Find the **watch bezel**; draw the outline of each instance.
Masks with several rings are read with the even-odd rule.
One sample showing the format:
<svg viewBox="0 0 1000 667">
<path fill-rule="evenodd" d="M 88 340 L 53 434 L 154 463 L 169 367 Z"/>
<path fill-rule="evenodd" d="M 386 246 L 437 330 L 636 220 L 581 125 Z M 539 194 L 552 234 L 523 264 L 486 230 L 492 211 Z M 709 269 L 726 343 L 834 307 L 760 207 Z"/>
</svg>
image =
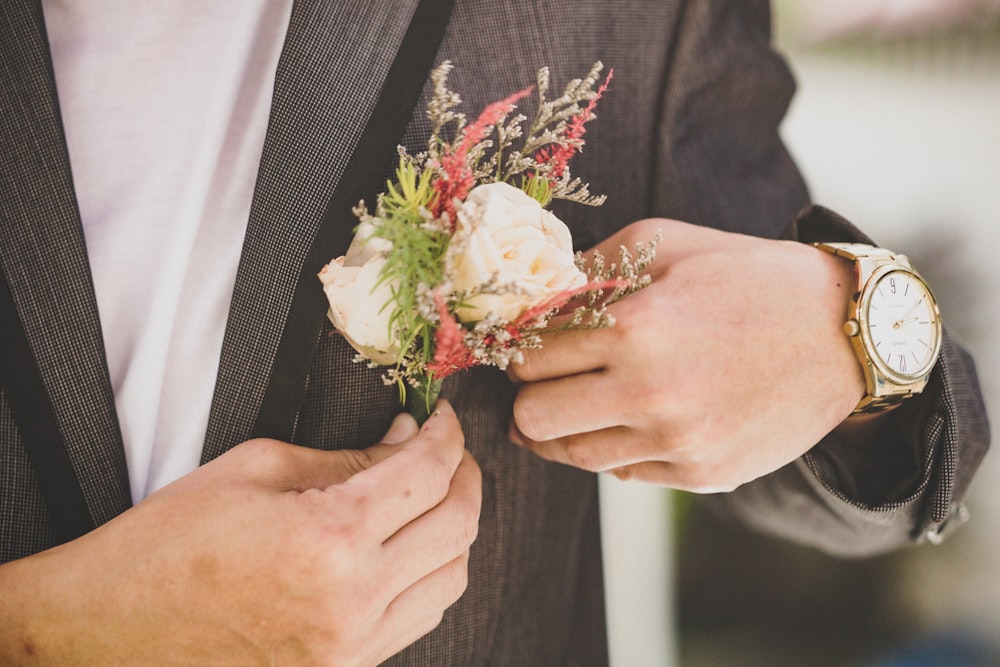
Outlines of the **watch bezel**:
<svg viewBox="0 0 1000 667">
<path fill-rule="evenodd" d="M 901 385 L 910 385 L 923 380 L 929 375 L 938 360 L 942 341 L 942 330 L 940 313 L 937 301 L 927 282 L 916 272 L 897 265 L 890 264 L 876 268 L 871 274 L 860 291 L 860 297 L 857 303 L 856 319 L 858 323 L 859 335 L 866 351 L 866 355 L 879 374 L 894 383 Z M 868 313 L 876 286 L 880 281 L 891 273 L 901 273 L 918 283 L 930 302 L 934 317 L 933 326 L 934 335 L 933 348 L 927 362 L 914 373 L 903 373 L 887 365 L 877 351 L 870 330 Z"/>
</svg>

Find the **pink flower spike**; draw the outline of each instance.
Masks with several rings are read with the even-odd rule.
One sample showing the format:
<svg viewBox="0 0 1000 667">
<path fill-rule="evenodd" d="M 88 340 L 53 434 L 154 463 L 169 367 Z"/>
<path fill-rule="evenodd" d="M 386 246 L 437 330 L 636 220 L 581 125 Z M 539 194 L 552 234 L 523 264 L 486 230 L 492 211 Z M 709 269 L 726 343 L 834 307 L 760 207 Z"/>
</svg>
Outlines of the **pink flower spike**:
<svg viewBox="0 0 1000 667">
<path fill-rule="evenodd" d="M 469 151 L 484 138 L 488 131 L 492 127 L 514 108 L 516 102 L 529 94 L 535 88 L 531 86 L 498 101 L 488 105 L 471 125 L 466 127 L 459 144 L 450 152 L 442 156 L 441 161 L 442 178 L 435 181 L 434 186 L 437 193 L 437 206 L 436 215 L 446 212 L 451 220 L 455 220 L 455 200 L 462 201 L 476 182 L 467 160 Z"/>
<path fill-rule="evenodd" d="M 628 286 L 628 281 L 623 278 L 614 278 L 609 280 L 599 281 L 591 281 L 579 287 L 561 292 L 523 312 L 514 323 L 514 328 L 519 330 L 551 311 L 560 309 L 576 297 L 589 291 L 614 289 Z"/>
<path fill-rule="evenodd" d="M 448 310 L 444 297 L 437 292 L 434 297 L 438 312 L 441 319 L 441 324 L 435 332 L 435 351 L 433 361 L 426 367 L 434 379 L 441 379 L 453 373 L 476 365 L 473 353 L 464 344 L 463 329 Z"/>
<path fill-rule="evenodd" d="M 516 102 L 530 94 L 535 86 L 530 86 L 501 100 L 488 105 L 471 125 L 467 127 L 462 141 L 457 152 L 464 155 L 485 136 L 488 129 L 494 125 L 514 108 Z"/>
<path fill-rule="evenodd" d="M 585 143 L 582 138 L 586 131 L 585 124 L 594 117 L 593 112 L 597 103 L 606 91 L 613 76 L 614 69 L 609 69 L 607 76 L 585 108 L 569 120 L 563 131 L 561 141 L 553 149 L 543 148 L 536 155 L 536 161 L 542 164 L 550 164 L 550 180 L 556 180 L 562 177 L 570 160 Z"/>
</svg>

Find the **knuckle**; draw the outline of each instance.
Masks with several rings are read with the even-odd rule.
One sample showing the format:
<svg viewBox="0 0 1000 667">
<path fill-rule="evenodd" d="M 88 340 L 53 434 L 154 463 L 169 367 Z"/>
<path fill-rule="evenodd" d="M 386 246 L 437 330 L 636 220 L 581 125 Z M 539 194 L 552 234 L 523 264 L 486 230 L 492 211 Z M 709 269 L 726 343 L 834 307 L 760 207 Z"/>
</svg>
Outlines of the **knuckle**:
<svg viewBox="0 0 1000 667">
<path fill-rule="evenodd" d="M 285 460 L 283 443 L 276 440 L 264 438 L 255 438 L 239 444 L 231 451 L 246 465 L 254 468 L 271 471 L 282 468 Z"/>
<path fill-rule="evenodd" d="M 342 591 L 346 591 L 348 586 L 352 588 L 359 583 L 357 576 L 362 564 L 359 554 L 359 550 L 355 548 L 356 540 L 353 533 L 349 531 L 344 531 L 337 535 L 331 535 L 324 553 L 317 555 L 325 580 Z"/>
<path fill-rule="evenodd" d="M 623 467 L 614 469 L 610 472 L 617 478 L 622 481 L 631 481 L 636 479 L 636 471 L 634 466 L 625 466 Z"/>
<path fill-rule="evenodd" d="M 577 439 L 573 437 L 568 437 L 565 441 L 563 448 L 568 463 L 575 467 L 592 472 L 598 472 L 602 470 L 606 467 L 604 458 L 592 447 L 585 441 Z"/>
<path fill-rule="evenodd" d="M 423 624 L 418 628 L 417 633 L 421 636 L 428 634 L 440 625 L 443 619 L 444 611 L 441 610 L 436 612 L 428 613 L 425 618 Z"/>
<path fill-rule="evenodd" d="M 646 377 L 645 381 L 628 383 L 626 386 L 630 388 L 627 394 L 627 401 L 642 414 L 669 414 L 678 398 L 671 389 L 670 385 L 664 381 L 662 376 L 658 374 L 654 377 Z"/>
<path fill-rule="evenodd" d="M 616 317 L 615 326 L 609 329 L 616 349 L 657 349 L 649 346 L 648 317 L 630 317 L 630 309 L 623 309 L 627 311 Z"/>
<path fill-rule="evenodd" d="M 457 522 L 457 529 L 456 533 L 457 541 L 457 545 L 461 551 L 466 551 L 477 538 L 479 530 L 479 513 L 478 508 L 472 509 L 468 509 L 462 513 Z"/>
<path fill-rule="evenodd" d="M 469 490 L 469 506 L 473 507 L 477 516 L 481 509 L 482 499 L 483 475 L 482 470 L 472 454 L 465 450 L 463 455 L 463 459 L 458 469 L 455 474 L 457 476 L 460 474 L 467 479 L 467 487 Z"/>
<path fill-rule="evenodd" d="M 469 580 L 468 571 L 468 552 L 466 552 L 459 558 L 454 560 L 446 566 L 447 582 L 443 601 L 446 608 L 455 603 L 464 593 L 467 589 Z"/>
<path fill-rule="evenodd" d="M 330 512 L 330 505 L 327 498 L 321 498 L 317 501 L 321 504 L 319 517 L 322 522 L 322 533 L 314 542 L 315 556 L 328 580 L 357 583 L 357 573 L 365 571 L 366 556 L 372 541 L 371 500 L 356 494 L 342 494 L 343 502 L 337 504 L 335 513 Z M 316 491 L 317 496 L 323 495 L 323 491 Z"/>
<path fill-rule="evenodd" d="M 683 466 L 679 479 L 684 489 L 698 494 L 708 494 L 733 491 L 738 485 L 734 479 L 732 474 L 725 470 L 721 470 L 714 466 L 705 464 Z"/>
<path fill-rule="evenodd" d="M 246 455 L 263 453 L 273 448 L 278 441 L 267 438 L 254 438 L 244 441 L 233 448 L 233 452 L 240 452 Z"/>
<path fill-rule="evenodd" d="M 341 450 L 340 453 L 344 462 L 345 471 L 350 477 L 373 466 L 376 462 L 371 452 L 365 449 L 358 450 Z"/>
<path fill-rule="evenodd" d="M 433 451 L 430 456 L 426 457 L 424 468 L 425 477 L 434 495 L 441 499 L 447 496 L 456 467 L 453 465 L 450 457 L 439 451 Z"/>
</svg>

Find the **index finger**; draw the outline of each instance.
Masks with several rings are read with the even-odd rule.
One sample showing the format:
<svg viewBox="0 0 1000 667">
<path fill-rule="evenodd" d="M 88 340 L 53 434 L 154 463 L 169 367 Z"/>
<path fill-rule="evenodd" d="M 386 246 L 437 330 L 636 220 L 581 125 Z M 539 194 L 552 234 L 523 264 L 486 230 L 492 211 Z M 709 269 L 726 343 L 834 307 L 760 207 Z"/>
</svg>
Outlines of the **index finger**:
<svg viewBox="0 0 1000 667">
<path fill-rule="evenodd" d="M 536 382 L 589 372 L 603 369 L 607 364 L 607 351 L 612 348 L 612 332 L 608 329 L 580 329 L 561 331 L 543 336 L 541 348 L 523 350 L 523 361 L 508 366 L 508 375 L 512 380 L 520 382 Z"/>
<path fill-rule="evenodd" d="M 400 529 L 439 504 L 447 496 L 452 480 L 465 452 L 463 431 L 449 402 L 443 400 L 438 402 L 431 416 L 415 436 L 397 445 L 398 451 L 391 456 L 356 474 L 339 486 L 343 491 L 357 494 L 365 502 L 367 523 L 383 542 Z"/>
</svg>

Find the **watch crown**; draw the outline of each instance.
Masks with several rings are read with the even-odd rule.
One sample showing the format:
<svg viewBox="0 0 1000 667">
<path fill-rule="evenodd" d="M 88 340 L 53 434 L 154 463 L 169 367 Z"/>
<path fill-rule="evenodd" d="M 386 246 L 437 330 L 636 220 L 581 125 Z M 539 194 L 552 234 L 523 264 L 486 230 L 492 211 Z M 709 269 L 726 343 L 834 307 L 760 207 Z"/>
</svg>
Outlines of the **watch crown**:
<svg viewBox="0 0 1000 667">
<path fill-rule="evenodd" d="M 860 332 L 860 326 L 858 321 L 854 319 L 849 319 L 843 326 L 843 330 L 848 336 L 852 337 L 857 336 Z"/>
</svg>

